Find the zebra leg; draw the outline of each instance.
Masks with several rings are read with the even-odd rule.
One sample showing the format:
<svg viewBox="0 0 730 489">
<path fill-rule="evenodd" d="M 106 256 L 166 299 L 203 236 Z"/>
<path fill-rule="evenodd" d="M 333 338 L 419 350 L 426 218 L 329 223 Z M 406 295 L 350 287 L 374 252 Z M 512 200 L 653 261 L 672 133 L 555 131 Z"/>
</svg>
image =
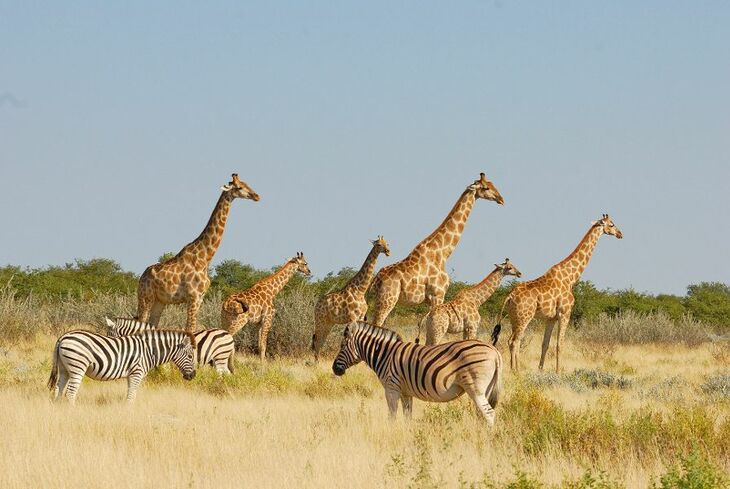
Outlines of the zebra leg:
<svg viewBox="0 0 730 489">
<path fill-rule="evenodd" d="M 53 401 L 58 401 L 59 397 L 63 395 L 64 391 L 69 380 L 69 376 L 67 370 L 61 365 L 59 365 L 59 375 L 57 383 L 54 389 L 53 396 Z"/>
<path fill-rule="evenodd" d="M 70 374 L 67 384 L 66 397 L 70 404 L 74 405 L 83 376 L 83 374 Z"/>
<path fill-rule="evenodd" d="M 135 399 L 137 390 L 145 374 L 140 370 L 134 370 L 127 378 L 128 385 L 127 400 L 129 402 L 133 402 Z"/>
<path fill-rule="evenodd" d="M 485 419 L 490 428 L 494 428 L 495 418 L 495 411 L 488 401 L 484 393 L 471 393 L 469 394 L 477 409 L 481 413 Z"/>
<path fill-rule="evenodd" d="M 539 369 L 543 371 L 544 363 L 545 359 L 548 351 L 552 333 L 556 322 L 555 318 L 547 321 L 547 323 L 545 328 L 540 361 L 539 365 Z"/>
<path fill-rule="evenodd" d="M 412 419 L 412 405 L 413 407 L 412 400 L 413 400 L 412 396 L 407 396 L 402 394 L 400 398 L 402 405 L 405 418 Z"/>
<path fill-rule="evenodd" d="M 215 360 L 215 366 L 216 370 L 219 375 L 229 374 L 231 373 L 228 368 L 227 364 L 228 360 L 224 358 L 219 358 Z"/>
<path fill-rule="evenodd" d="M 397 414 L 398 402 L 401 397 L 401 393 L 399 391 L 392 389 L 385 389 L 385 395 L 389 410 L 389 416 L 391 420 L 395 419 Z"/>
</svg>

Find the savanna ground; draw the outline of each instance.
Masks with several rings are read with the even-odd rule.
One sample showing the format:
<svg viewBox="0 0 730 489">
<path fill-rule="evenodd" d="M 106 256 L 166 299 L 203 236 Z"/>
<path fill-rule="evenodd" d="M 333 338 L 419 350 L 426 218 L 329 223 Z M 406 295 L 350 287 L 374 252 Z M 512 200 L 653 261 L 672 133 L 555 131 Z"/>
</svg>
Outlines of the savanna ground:
<svg viewBox="0 0 730 489">
<path fill-rule="evenodd" d="M 76 407 L 51 403 L 46 387 L 52 348 L 59 332 L 81 326 L 94 329 L 104 314 L 126 313 L 133 298 L 109 296 L 87 304 L 67 300 L 53 307 L 39 307 L 6 294 L 0 298 L 0 325 L 6 334 L 0 348 L 0 402 L 3 407 L 3 456 L 0 460 L 0 488 L 53 487 L 431 487 L 728 487 L 730 464 L 730 343 L 707 334 L 702 325 L 690 320 L 676 322 L 660 315 L 607 317 L 569 329 L 565 372 L 537 371 L 542 325 L 533 324 L 524 348 L 525 372 L 515 376 L 505 367 L 496 427 L 491 432 L 466 397 L 448 404 L 415 403 L 413 420 L 389 421 L 382 388 L 365 364 L 351 368 L 343 378 L 334 377 L 330 369 L 342 328 L 336 329 L 328 340 L 325 360 L 315 364 L 308 352 L 310 299 L 298 297 L 278 306 L 281 313 L 272 336 L 273 358 L 262 366 L 249 348 L 253 331 L 242 331 L 235 374 L 220 379 L 211 368 L 201 368 L 193 381 L 186 383 L 174 368 L 162 368 L 146 377 L 135 404 L 125 404 L 126 382 L 83 381 Z M 415 318 L 395 318 L 390 324 L 407 338 L 415 337 Z M 200 313 L 204 323 L 215 327 L 218 304 L 214 296 Z M 182 320 L 181 308 L 166 311 L 168 326 Z M 509 326 L 499 342 L 506 360 Z M 480 333 L 487 338 L 495 321 L 489 319 Z"/>
</svg>

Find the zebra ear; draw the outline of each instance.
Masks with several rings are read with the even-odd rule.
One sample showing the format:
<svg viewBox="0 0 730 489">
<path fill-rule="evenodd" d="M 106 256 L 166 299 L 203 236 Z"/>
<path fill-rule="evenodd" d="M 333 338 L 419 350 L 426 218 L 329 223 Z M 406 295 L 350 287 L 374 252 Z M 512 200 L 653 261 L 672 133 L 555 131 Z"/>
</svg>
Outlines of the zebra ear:
<svg viewBox="0 0 730 489">
<path fill-rule="evenodd" d="M 350 333 L 349 330 L 349 326 L 350 325 L 346 326 L 343 333 L 344 337 L 345 338 L 349 338 Z"/>
<path fill-rule="evenodd" d="M 105 316 L 105 319 L 104 317 L 107 326 L 111 328 L 112 328 L 115 326 L 115 322 L 110 319 L 109 318 Z"/>
</svg>

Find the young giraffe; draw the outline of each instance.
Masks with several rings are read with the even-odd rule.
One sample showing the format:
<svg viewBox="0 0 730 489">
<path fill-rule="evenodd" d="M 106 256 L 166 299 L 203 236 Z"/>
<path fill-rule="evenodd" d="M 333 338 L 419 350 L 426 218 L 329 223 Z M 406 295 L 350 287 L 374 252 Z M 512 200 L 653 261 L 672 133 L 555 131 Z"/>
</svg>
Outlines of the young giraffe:
<svg viewBox="0 0 730 489">
<path fill-rule="evenodd" d="M 197 314 L 205 294 L 210 284 L 208 273 L 208 267 L 220 243 L 232 201 L 238 198 L 259 201 L 259 195 L 244 182 L 240 180 L 237 174 L 233 174 L 230 182 L 222 187 L 222 192 L 207 224 L 199 236 L 192 242 L 188 244 L 175 256 L 167 261 L 149 266 L 140 277 L 138 292 L 138 309 L 136 319 L 157 326 L 165 305 L 187 303 L 187 318 L 186 331 L 191 332 L 196 330 Z"/>
<path fill-rule="evenodd" d="M 434 345 L 439 343 L 446 333 L 463 333 L 463 339 L 476 339 L 478 329 L 481 319 L 479 308 L 495 291 L 505 276 L 521 277 L 521 273 L 507 258 L 503 264 L 495 264 L 495 269 L 479 283 L 459 291 L 451 301 L 433 306 L 427 315 L 423 318 L 419 324 L 417 343 L 420 339 L 421 326 L 426 326 L 426 345 Z"/>
<path fill-rule="evenodd" d="M 292 258 L 273 274 L 259 281 L 247 290 L 229 295 L 222 304 L 221 317 L 221 327 L 234 335 L 248 323 L 259 324 L 258 345 L 260 358 L 264 362 L 266 350 L 268 334 L 275 316 L 274 299 L 297 271 L 309 277 L 311 273 L 303 254 L 301 252 Z"/>
<path fill-rule="evenodd" d="M 344 324 L 363 319 L 368 308 L 365 295 L 372 281 L 377 257 L 381 252 L 390 257 L 390 250 L 382 235 L 372 242 L 373 246 L 361 268 L 342 289 L 327 294 L 319 299 L 315 308 L 315 329 L 312 338 L 312 348 L 317 360 L 319 352 L 333 326 L 337 324 Z"/>
<path fill-rule="evenodd" d="M 480 178 L 466 188 L 441 225 L 415 247 L 409 255 L 401 261 L 385 267 L 379 271 L 373 282 L 372 289 L 375 299 L 373 322 L 376 326 L 382 326 L 385 320 L 397 303 L 408 304 L 419 304 L 426 300 L 432 305 L 441 304 L 450 281 L 445 269 L 445 262 L 458 243 L 476 199 L 484 199 L 503 204 L 504 200 L 492 182 L 487 180 L 484 173 L 480 173 Z"/>
<path fill-rule="evenodd" d="M 540 278 L 518 284 L 507 297 L 502 309 L 507 306 L 512 328 L 512 335 L 509 342 L 511 357 L 511 368 L 515 371 L 519 371 L 519 356 L 521 340 L 525 330 L 531 320 L 536 316 L 546 319 L 547 323 L 545 330 L 539 367 L 542 371 L 554 325 L 558 323 L 558 330 L 556 352 L 556 371 L 560 372 L 560 353 L 564 336 L 574 304 L 573 287 L 579 279 L 587 264 L 599 239 L 603 234 L 612 235 L 619 239 L 623 237 L 622 233 L 607 214 L 603 214 L 601 219 L 592 223 L 591 227 L 575 249 L 569 256 L 551 268 Z"/>
</svg>

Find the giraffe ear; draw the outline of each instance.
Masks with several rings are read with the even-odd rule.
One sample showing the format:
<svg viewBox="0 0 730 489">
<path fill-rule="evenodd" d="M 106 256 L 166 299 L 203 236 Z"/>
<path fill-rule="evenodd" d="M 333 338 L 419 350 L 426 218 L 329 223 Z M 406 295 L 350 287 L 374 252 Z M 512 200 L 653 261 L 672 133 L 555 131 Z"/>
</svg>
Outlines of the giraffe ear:
<svg viewBox="0 0 730 489">
<path fill-rule="evenodd" d="M 599 221 L 592 221 L 591 224 L 593 226 L 597 225 Z"/>
<path fill-rule="evenodd" d="M 245 313 L 249 311 L 249 308 L 248 304 L 243 301 L 239 300 L 235 301 L 240 305 L 242 313 Z"/>
<path fill-rule="evenodd" d="M 221 190 L 225 192 L 230 191 L 233 187 L 232 185 L 228 184 L 221 187 Z"/>
</svg>

